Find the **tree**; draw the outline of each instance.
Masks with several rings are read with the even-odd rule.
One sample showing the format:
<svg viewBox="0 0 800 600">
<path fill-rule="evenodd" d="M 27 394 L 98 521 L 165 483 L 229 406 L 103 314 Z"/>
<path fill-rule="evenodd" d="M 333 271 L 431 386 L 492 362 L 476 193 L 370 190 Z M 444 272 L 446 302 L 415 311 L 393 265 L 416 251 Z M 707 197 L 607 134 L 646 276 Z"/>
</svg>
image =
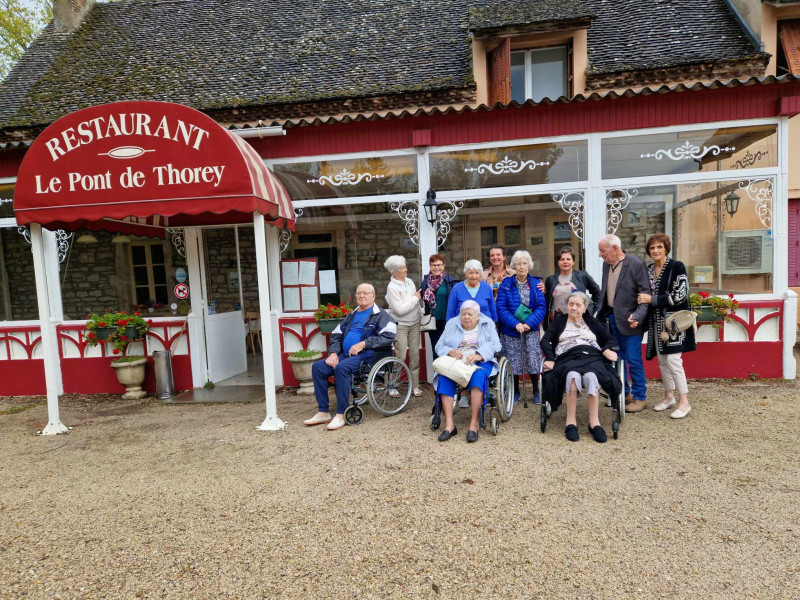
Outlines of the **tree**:
<svg viewBox="0 0 800 600">
<path fill-rule="evenodd" d="M 4 79 L 37 35 L 52 18 L 52 3 L 48 0 L 0 0 L 0 80 Z"/>
</svg>

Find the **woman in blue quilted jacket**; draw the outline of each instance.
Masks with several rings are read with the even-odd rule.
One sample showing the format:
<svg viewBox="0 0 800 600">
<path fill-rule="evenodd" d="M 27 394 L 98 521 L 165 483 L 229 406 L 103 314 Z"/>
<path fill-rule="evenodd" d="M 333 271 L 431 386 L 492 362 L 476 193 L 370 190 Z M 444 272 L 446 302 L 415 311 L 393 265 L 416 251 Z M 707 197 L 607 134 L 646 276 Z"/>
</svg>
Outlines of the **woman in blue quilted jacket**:
<svg viewBox="0 0 800 600">
<path fill-rule="evenodd" d="M 541 371 L 542 359 L 539 336 L 539 327 L 545 315 L 546 303 L 544 296 L 539 289 L 540 278 L 531 276 L 529 272 L 534 264 L 528 251 L 519 250 L 513 255 L 510 265 L 516 274 L 503 280 L 498 292 L 496 305 L 503 353 L 511 364 L 515 379 L 515 401 L 519 400 L 519 377 L 522 373 L 522 340 L 524 340 L 525 373 L 529 375 L 533 384 L 534 403 L 540 404 L 538 377 Z"/>
</svg>

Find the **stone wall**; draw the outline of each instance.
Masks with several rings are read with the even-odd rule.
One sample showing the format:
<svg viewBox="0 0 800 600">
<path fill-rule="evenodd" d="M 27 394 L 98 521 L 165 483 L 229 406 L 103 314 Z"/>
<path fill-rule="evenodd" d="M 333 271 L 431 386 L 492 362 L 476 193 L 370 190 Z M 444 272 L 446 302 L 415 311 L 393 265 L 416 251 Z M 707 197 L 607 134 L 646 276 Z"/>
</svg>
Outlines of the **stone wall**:
<svg viewBox="0 0 800 600">
<path fill-rule="evenodd" d="M 0 278 L 5 289 L 0 295 L 0 319 L 9 320 L 25 320 L 38 319 L 38 306 L 31 246 L 15 228 L 0 229 L 0 241 L 5 269 L 5 276 Z M 5 298 L 11 299 L 7 306 Z"/>
<path fill-rule="evenodd" d="M 107 308 L 126 310 L 130 308 L 130 292 L 124 289 L 123 282 L 131 267 L 124 268 L 127 257 L 118 262 L 117 254 L 125 249 L 123 245 L 110 243 L 113 234 L 105 232 L 92 232 L 99 242 L 91 244 L 77 244 L 76 240 L 84 231 L 78 231 L 73 236 L 67 258 L 61 265 L 60 271 L 62 302 L 65 320 L 83 319 L 87 314 L 104 312 Z"/>
</svg>

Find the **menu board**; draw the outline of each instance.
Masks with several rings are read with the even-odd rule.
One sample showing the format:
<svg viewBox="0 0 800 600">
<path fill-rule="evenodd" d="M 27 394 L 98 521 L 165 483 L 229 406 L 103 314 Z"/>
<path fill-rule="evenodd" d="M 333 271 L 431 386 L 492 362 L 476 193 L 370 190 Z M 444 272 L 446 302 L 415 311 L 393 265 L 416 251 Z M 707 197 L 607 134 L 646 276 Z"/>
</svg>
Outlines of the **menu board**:
<svg viewBox="0 0 800 600">
<path fill-rule="evenodd" d="M 319 276 L 317 258 L 300 258 L 298 259 L 286 259 L 281 261 L 281 283 L 283 307 L 284 312 L 314 312 L 319 306 Z"/>
</svg>

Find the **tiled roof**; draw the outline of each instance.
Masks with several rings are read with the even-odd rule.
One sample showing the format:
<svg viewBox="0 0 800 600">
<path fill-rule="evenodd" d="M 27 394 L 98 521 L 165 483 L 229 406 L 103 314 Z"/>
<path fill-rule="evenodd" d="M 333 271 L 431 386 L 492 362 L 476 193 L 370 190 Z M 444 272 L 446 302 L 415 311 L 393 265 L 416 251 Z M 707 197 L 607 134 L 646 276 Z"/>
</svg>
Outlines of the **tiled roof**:
<svg viewBox="0 0 800 600">
<path fill-rule="evenodd" d="M 227 108 L 277 106 L 336 100 L 341 106 L 350 99 L 428 94 L 427 106 L 435 105 L 451 90 L 474 91 L 468 19 L 505 19 L 509 22 L 558 15 L 597 14 L 589 30 L 590 73 L 691 64 L 695 61 L 736 60 L 752 57 L 756 52 L 721 0 L 644 1 L 640 0 L 506 0 L 501 10 L 499 0 L 372 0 L 363 3 L 328 0 L 121 0 L 96 5 L 80 28 L 72 34 L 59 34 L 49 25 L 0 87 L 0 128 L 8 129 L 47 124 L 74 110 L 99 103 L 137 99 L 178 102 L 211 113 Z"/>
<path fill-rule="evenodd" d="M 595 17 L 595 13 L 587 8 L 584 2 L 580 0 L 541 0 L 537 2 L 527 1 L 500 0 L 470 7 L 468 22 L 470 31 L 476 31 L 536 23 L 568 21 L 572 20 Z"/>
</svg>

